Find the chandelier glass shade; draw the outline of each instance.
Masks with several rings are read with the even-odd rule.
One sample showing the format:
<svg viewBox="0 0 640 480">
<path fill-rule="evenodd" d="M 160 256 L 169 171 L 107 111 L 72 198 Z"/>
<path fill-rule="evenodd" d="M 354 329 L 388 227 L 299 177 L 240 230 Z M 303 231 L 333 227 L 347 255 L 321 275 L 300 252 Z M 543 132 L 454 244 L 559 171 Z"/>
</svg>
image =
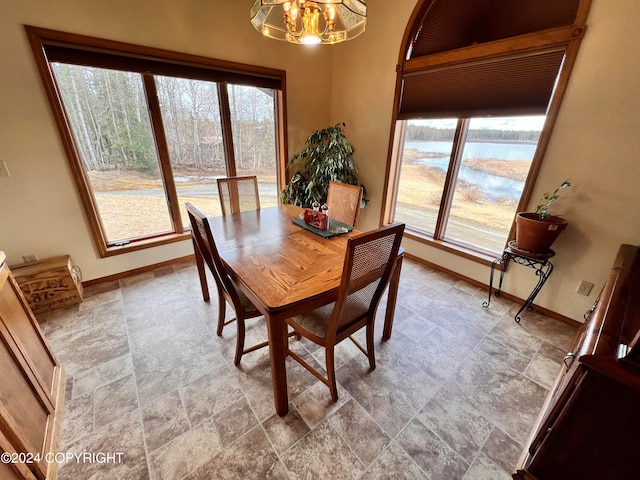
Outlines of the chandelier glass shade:
<svg viewBox="0 0 640 480">
<path fill-rule="evenodd" d="M 299 44 L 333 44 L 352 39 L 364 32 L 366 24 L 366 18 L 367 8 L 364 0 L 315 0 L 311 1 L 303 0 L 256 0 L 250 12 L 251 21 L 255 28 L 267 37 Z"/>
</svg>

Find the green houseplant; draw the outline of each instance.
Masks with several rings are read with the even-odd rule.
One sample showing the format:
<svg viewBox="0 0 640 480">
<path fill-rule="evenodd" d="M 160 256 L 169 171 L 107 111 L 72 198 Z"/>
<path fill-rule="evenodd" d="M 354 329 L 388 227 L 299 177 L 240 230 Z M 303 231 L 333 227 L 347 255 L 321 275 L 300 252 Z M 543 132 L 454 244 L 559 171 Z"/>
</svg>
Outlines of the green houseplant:
<svg viewBox="0 0 640 480">
<path fill-rule="evenodd" d="M 553 192 L 544 194 L 539 205 L 538 204 L 534 212 L 521 212 L 516 215 L 516 247 L 522 250 L 535 253 L 543 253 L 548 252 L 551 246 L 563 230 L 565 230 L 568 224 L 568 220 L 556 215 L 552 215 L 549 211 L 550 205 L 559 199 L 560 191 L 572 185 L 566 180 Z"/>
<path fill-rule="evenodd" d="M 327 199 L 327 194 L 330 181 L 336 181 L 353 185 L 359 185 L 363 188 L 362 205 L 363 208 L 367 202 L 365 186 L 359 183 L 357 170 L 353 158 L 354 149 L 346 137 L 344 131 L 345 124 L 340 122 L 336 125 L 312 132 L 306 140 L 304 148 L 290 159 L 287 166 L 297 169 L 281 193 L 282 203 L 291 203 L 301 207 L 311 207 L 314 202 L 325 203 Z"/>
</svg>

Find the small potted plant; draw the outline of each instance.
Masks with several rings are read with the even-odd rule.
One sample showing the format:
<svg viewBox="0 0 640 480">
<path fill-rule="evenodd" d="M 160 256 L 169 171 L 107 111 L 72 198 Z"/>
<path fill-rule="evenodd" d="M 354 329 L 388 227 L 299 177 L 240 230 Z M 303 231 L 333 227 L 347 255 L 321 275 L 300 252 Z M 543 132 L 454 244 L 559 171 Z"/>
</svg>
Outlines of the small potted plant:
<svg viewBox="0 0 640 480">
<path fill-rule="evenodd" d="M 542 198 L 540 203 L 534 212 L 522 212 L 517 214 L 516 219 L 516 238 L 515 242 L 518 249 L 535 253 L 544 253 L 549 251 L 551 246 L 561 232 L 565 230 L 568 224 L 568 220 L 556 215 L 552 215 L 549 211 L 549 206 L 559 198 L 560 191 L 572 185 L 566 180 L 552 193 L 545 193 Z"/>
</svg>

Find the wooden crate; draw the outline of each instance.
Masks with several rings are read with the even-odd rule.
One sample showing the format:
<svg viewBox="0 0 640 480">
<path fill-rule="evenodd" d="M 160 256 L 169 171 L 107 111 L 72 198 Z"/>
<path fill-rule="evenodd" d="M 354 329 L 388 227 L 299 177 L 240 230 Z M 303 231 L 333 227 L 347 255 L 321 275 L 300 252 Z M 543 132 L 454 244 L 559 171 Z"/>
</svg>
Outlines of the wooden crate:
<svg viewBox="0 0 640 480">
<path fill-rule="evenodd" d="M 78 267 L 74 265 L 70 257 L 67 255 L 50 258 L 12 267 L 11 270 L 28 302 L 29 306 L 35 314 L 78 303 L 82 301 L 83 291 L 81 280 L 81 273 Z"/>
</svg>

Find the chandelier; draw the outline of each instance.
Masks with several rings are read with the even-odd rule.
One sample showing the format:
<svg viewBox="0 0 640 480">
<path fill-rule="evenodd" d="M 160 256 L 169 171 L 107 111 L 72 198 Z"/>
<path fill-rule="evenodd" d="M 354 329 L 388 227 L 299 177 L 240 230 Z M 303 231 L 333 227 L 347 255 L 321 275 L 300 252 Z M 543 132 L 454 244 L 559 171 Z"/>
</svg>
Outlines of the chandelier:
<svg viewBox="0 0 640 480">
<path fill-rule="evenodd" d="M 255 28 L 267 37 L 299 44 L 313 45 L 318 44 L 333 44 L 352 39 L 364 32 L 366 23 L 366 4 L 364 0 L 315 0 L 311 1 L 303 0 L 256 0 L 250 12 L 251 21 Z"/>
</svg>

